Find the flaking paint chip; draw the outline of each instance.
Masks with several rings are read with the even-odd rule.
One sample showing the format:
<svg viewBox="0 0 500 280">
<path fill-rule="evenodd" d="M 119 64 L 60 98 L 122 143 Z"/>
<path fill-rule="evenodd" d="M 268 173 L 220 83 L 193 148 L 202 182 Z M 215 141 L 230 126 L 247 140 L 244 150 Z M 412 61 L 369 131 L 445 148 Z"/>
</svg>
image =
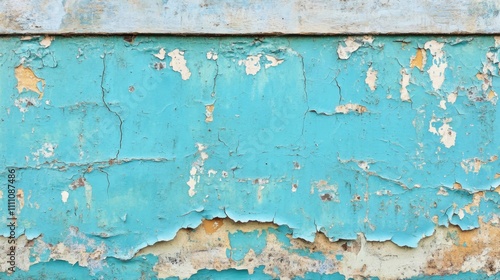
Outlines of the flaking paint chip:
<svg viewBox="0 0 500 280">
<path fill-rule="evenodd" d="M 20 94 L 23 90 L 32 91 L 38 94 L 40 100 L 43 96 L 43 90 L 45 86 L 45 80 L 36 76 L 32 69 L 28 68 L 23 65 L 19 65 L 19 66 L 15 68 L 15 76 L 17 80 L 17 89 Z M 38 87 L 38 83 L 41 83 L 42 87 L 42 91 Z"/>
</svg>

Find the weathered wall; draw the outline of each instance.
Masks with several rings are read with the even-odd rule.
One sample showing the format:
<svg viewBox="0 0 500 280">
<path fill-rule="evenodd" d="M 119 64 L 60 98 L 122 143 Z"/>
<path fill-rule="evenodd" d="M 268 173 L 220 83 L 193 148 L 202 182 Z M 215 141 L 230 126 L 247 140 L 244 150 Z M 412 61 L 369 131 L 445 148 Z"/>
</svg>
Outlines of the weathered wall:
<svg viewBox="0 0 500 280">
<path fill-rule="evenodd" d="M 234 35 L 270 33 L 293 34 L 358 34 L 379 33 L 383 34 L 396 33 L 402 34 L 415 33 L 422 34 L 483 33 L 494 34 L 499 32 L 500 20 L 500 2 L 496 0 L 363 0 L 275 0 L 271 1 L 251 0 L 124 0 L 117 1 L 100 0 L 16 0 L 14 1 L 0 1 L 0 34 L 60 34 L 75 33 L 82 34 L 121 33 L 190 34 L 230 34 Z"/>
<path fill-rule="evenodd" d="M 376 277 L 390 279 L 456 274 L 463 279 L 493 277 L 499 272 L 500 200 L 500 134 L 497 105 L 500 39 L 493 36 L 448 37 L 391 36 L 327 37 L 130 37 L 13 37 L 0 38 L 0 148 L 1 160 L 0 221 L 6 225 L 16 216 L 16 271 L 8 279 L 84 277 L 135 279 L 157 277 L 187 277 L 313 278 Z M 15 174 L 15 212 L 8 211 L 8 174 Z M 2 252 L 9 252 L 10 228 L 0 227 Z M 9 266 L 7 254 L 0 254 L 1 276 L 6 277 Z"/>
</svg>

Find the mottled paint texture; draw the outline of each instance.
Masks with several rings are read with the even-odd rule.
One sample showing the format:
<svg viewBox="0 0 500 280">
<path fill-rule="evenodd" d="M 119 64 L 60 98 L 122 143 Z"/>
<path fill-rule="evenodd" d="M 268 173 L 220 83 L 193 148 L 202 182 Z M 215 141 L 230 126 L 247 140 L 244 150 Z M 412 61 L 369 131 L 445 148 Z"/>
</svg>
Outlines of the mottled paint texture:
<svg viewBox="0 0 500 280">
<path fill-rule="evenodd" d="M 361 234 L 368 242 L 392 241 L 395 252 L 418 249 L 419 241 L 446 227 L 455 226 L 461 231 L 499 226 L 500 140 L 498 100 L 499 43 L 493 36 L 459 37 L 369 37 L 279 37 L 271 38 L 225 37 L 218 38 L 182 37 L 43 37 L 27 37 L 4 37 L 0 39 L 0 150 L 2 166 L 17 168 L 17 237 L 27 239 L 28 257 L 19 263 L 19 275 L 37 275 L 39 269 L 55 277 L 68 271 L 66 262 L 79 267 L 75 274 L 108 275 L 110 267 L 127 263 L 116 273 L 124 273 L 135 266 L 150 274 L 156 258 L 143 258 L 136 253 L 161 241 L 173 240 L 181 229 L 198 227 L 203 221 L 219 218 L 245 223 L 255 221 L 286 227 L 285 239 L 314 241 L 319 232 L 335 245 L 340 240 L 357 240 Z M 220 256 L 240 262 L 251 252 L 257 255 L 267 247 L 272 234 L 256 227 L 246 231 L 228 230 L 229 245 Z M 0 221 L 6 225 L 6 188 L 0 201 Z M 494 262 L 492 270 L 471 270 L 479 277 L 496 274 L 500 266 Z M 366 269 L 358 275 L 385 278 L 383 272 Z M 276 276 L 270 263 L 253 272 Z M 303 271 L 300 277 L 314 278 L 325 270 Z M 440 273 L 424 269 L 411 276 Z M 0 178 L 6 183 L 8 171 L 3 167 Z M 211 275 L 211 267 L 206 267 L 198 275 Z M 460 266 L 454 273 L 468 272 L 467 266 Z M 9 236 L 6 228 L 0 226 L 0 235 Z M 312 261 L 323 258 L 319 255 L 306 255 Z M 333 265 L 328 273 L 341 271 Z M 335 253 L 326 260 L 338 260 Z"/>
</svg>

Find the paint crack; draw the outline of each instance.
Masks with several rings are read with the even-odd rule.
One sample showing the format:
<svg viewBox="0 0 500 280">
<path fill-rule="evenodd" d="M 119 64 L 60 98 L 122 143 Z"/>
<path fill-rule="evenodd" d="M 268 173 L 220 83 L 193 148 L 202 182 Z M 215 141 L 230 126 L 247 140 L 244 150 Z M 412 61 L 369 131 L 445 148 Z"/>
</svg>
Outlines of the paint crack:
<svg viewBox="0 0 500 280">
<path fill-rule="evenodd" d="M 106 90 L 104 87 L 105 74 L 106 70 L 106 53 L 104 53 L 102 57 L 103 63 L 103 70 L 101 74 L 101 83 L 100 85 L 102 93 L 102 101 L 107 110 L 112 113 L 118 118 L 119 122 L 119 128 L 120 132 L 119 141 L 119 147 L 116 153 L 115 159 L 117 159 L 120 153 L 122 147 L 123 131 L 122 132 L 123 121 L 120 115 L 115 111 L 111 110 L 110 106 L 109 105 L 105 100 L 105 96 Z"/>
</svg>

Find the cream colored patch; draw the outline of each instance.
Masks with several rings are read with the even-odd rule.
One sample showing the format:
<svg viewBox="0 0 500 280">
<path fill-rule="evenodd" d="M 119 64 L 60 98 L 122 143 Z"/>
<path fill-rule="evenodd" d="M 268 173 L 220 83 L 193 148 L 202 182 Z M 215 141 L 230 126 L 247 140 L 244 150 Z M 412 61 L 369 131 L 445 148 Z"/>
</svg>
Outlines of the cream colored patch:
<svg viewBox="0 0 500 280">
<path fill-rule="evenodd" d="M 3 197 L 3 193 L 0 189 L 0 199 L 4 198 Z"/>
<path fill-rule="evenodd" d="M 50 46 L 52 42 L 55 38 L 52 36 L 47 35 L 38 43 L 45 48 L 48 48 Z"/>
<path fill-rule="evenodd" d="M 69 192 L 65 191 L 62 191 L 61 194 L 61 199 L 63 203 L 66 203 L 69 197 Z"/>
<path fill-rule="evenodd" d="M 494 36 L 495 46 L 496 47 L 500 47 L 500 36 Z"/>
<path fill-rule="evenodd" d="M 214 60 L 214 61 L 218 59 L 218 54 L 212 51 L 208 51 L 210 52 L 207 52 L 206 57 L 209 60 Z"/>
<path fill-rule="evenodd" d="M 164 60 L 165 59 L 166 51 L 165 52 L 164 48 L 161 48 L 157 54 L 152 54 L 156 57 L 161 60 Z"/>
<path fill-rule="evenodd" d="M 376 84 L 378 71 L 372 69 L 374 68 L 370 67 L 367 72 L 366 75 L 365 82 L 369 87 L 374 92 L 377 87 Z"/>
<path fill-rule="evenodd" d="M 261 54 L 257 54 L 259 55 L 251 55 L 247 56 L 247 58 L 238 62 L 238 65 L 245 65 L 245 70 L 247 75 L 256 75 L 257 73 L 261 68 L 260 62 Z"/>
<path fill-rule="evenodd" d="M 38 77 L 35 74 L 31 69 L 22 65 L 17 66 L 14 71 L 15 72 L 15 76 L 17 80 L 17 89 L 20 94 L 25 90 L 32 91 L 38 94 L 40 100 L 43 96 L 43 90 L 45 86 L 45 80 Z M 38 89 L 38 83 L 41 83 L 42 87 L 42 91 Z"/>
<path fill-rule="evenodd" d="M 410 83 L 410 73 L 409 75 L 406 71 L 406 69 L 401 69 L 400 73 L 402 76 L 401 80 L 400 81 L 401 86 L 400 93 L 400 99 L 403 101 L 411 102 L 409 101 L 411 101 L 409 93 L 407 89 L 407 87 Z"/>
<path fill-rule="evenodd" d="M 270 62 L 268 63 L 266 63 L 265 66 L 266 69 L 270 67 L 275 67 L 282 63 L 283 63 L 284 60 L 282 59 L 278 59 L 274 57 L 269 55 L 265 55 L 266 59 Z"/>
<path fill-rule="evenodd" d="M 366 107 L 358 104 L 348 103 L 349 104 L 342 105 L 338 105 L 336 108 L 336 113 L 341 113 L 346 114 L 350 112 L 355 112 L 359 114 L 360 114 L 364 113 L 368 111 Z"/>
<path fill-rule="evenodd" d="M 187 80 L 191 77 L 191 73 L 187 66 L 187 62 L 184 57 L 184 52 L 179 50 L 180 49 L 176 49 L 168 53 L 168 56 L 171 57 L 171 61 L 169 65 L 172 67 L 173 71 L 180 73 L 183 80 Z"/>
<path fill-rule="evenodd" d="M 457 92 L 453 92 L 449 94 L 448 93 L 447 100 L 448 102 L 454 104 L 456 101 L 458 94 Z"/>
<path fill-rule="evenodd" d="M 362 37 L 362 38 L 349 36 L 345 39 L 343 43 L 339 43 L 337 50 L 337 52 L 339 59 L 344 59 L 344 60 L 349 58 L 353 52 L 357 51 L 359 48 L 365 44 L 370 44 L 372 43 L 374 39 L 370 36 L 366 36 Z"/>
<path fill-rule="evenodd" d="M 431 54 L 433 57 L 432 61 L 432 65 L 427 72 L 432 82 L 432 87 L 433 85 L 434 90 L 439 90 L 444 82 L 445 78 L 445 70 L 448 66 L 446 60 L 445 54 L 442 48 L 444 47 L 444 43 L 440 43 L 434 40 L 425 43 L 424 47 L 426 50 L 430 50 Z"/>
<path fill-rule="evenodd" d="M 214 104 L 210 104 L 212 105 L 206 105 L 205 107 L 206 111 L 205 113 L 206 119 L 205 117 L 205 122 L 212 122 L 213 120 L 213 114 L 214 108 Z"/>
<path fill-rule="evenodd" d="M 441 100 L 439 106 L 441 109 L 446 110 L 447 109 L 446 104 L 446 100 Z"/>
</svg>

